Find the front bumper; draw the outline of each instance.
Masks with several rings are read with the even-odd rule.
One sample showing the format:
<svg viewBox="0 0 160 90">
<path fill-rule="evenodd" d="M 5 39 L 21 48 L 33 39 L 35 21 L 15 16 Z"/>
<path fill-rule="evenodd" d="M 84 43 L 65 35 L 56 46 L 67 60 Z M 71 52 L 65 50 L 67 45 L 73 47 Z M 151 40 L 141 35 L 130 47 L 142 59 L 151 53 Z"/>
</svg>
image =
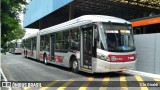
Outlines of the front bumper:
<svg viewBox="0 0 160 90">
<path fill-rule="evenodd" d="M 95 59 L 92 65 L 93 65 L 93 73 L 102 73 L 107 72 L 118 71 L 133 70 L 135 69 L 136 59 L 135 61 L 123 62 L 108 62 L 103 60 L 97 59 Z"/>
</svg>

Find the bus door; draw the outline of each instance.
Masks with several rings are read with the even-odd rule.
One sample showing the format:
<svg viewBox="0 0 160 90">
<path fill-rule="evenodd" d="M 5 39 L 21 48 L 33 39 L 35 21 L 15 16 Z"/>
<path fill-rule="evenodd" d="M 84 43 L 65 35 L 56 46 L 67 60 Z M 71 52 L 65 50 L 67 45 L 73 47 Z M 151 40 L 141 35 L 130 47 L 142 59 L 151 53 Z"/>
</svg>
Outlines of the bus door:
<svg viewBox="0 0 160 90">
<path fill-rule="evenodd" d="M 93 34 L 93 27 L 91 26 L 87 27 L 81 29 L 82 31 L 80 32 L 82 32 L 81 36 L 82 34 L 81 43 L 82 46 L 80 47 L 82 47 L 81 52 L 81 64 L 82 68 L 83 68 L 87 69 L 92 70 L 92 48 Z"/>
</svg>

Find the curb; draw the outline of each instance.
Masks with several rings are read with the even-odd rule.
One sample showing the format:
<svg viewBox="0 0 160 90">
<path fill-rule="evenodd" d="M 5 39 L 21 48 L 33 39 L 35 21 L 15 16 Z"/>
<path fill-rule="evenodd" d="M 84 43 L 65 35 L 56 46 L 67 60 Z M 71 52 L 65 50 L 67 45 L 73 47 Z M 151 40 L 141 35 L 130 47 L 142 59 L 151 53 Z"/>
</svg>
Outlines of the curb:
<svg viewBox="0 0 160 90">
<path fill-rule="evenodd" d="M 132 70 L 129 70 L 125 72 L 128 73 L 140 75 L 153 78 L 160 79 L 160 75 L 158 74 L 149 73 L 145 72 Z"/>
</svg>

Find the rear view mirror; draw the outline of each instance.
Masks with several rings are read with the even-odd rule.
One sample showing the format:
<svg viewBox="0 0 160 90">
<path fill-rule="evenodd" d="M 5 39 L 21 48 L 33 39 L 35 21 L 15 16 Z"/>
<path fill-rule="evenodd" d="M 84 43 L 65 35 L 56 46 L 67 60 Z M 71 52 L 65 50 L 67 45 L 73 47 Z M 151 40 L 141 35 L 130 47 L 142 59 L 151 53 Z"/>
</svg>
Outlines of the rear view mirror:
<svg viewBox="0 0 160 90">
<path fill-rule="evenodd" d="M 94 39 L 99 40 L 99 34 L 97 26 L 95 26 L 94 29 L 94 36 L 95 34 Z"/>
</svg>

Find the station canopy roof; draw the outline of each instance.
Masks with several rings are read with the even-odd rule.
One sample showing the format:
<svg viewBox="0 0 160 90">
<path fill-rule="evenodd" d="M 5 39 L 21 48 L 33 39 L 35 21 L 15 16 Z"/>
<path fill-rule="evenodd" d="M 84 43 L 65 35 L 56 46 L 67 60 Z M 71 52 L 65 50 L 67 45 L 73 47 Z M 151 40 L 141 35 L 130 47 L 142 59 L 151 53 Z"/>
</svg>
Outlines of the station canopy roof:
<svg viewBox="0 0 160 90">
<path fill-rule="evenodd" d="M 42 29 L 58 24 L 69 20 L 69 17 L 72 17 L 72 19 L 78 17 L 82 15 L 94 14 L 105 15 L 113 16 L 129 20 L 145 17 L 151 16 L 155 15 L 160 14 L 160 0 L 74 0 L 60 8 L 37 20 L 32 23 L 30 23 L 24 27 L 29 28 L 33 28 Z M 28 18 L 23 18 L 26 19 Z"/>
</svg>

